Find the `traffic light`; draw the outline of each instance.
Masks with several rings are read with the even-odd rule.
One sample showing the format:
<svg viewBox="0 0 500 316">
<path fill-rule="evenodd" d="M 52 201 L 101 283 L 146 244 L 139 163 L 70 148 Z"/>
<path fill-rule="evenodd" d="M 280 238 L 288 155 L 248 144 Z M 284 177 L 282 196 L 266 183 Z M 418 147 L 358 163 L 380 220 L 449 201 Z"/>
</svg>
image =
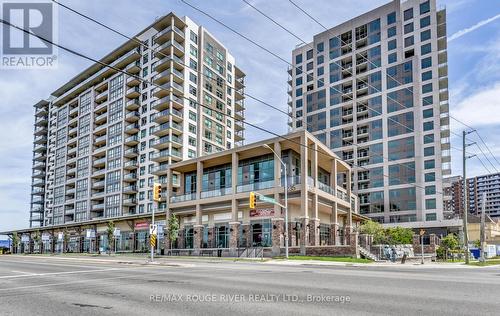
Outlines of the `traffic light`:
<svg viewBox="0 0 500 316">
<path fill-rule="evenodd" d="M 153 190 L 153 200 L 157 202 L 160 202 L 161 198 L 161 189 L 162 191 L 161 184 L 159 183 L 154 183 Z"/>
<path fill-rule="evenodd" d="M 256 200 L 257 198 L 255 192 L 250 192 L 249 201 L 249 205 L 250 209 L 255 209 L 256 204 Z"/>
</svg>

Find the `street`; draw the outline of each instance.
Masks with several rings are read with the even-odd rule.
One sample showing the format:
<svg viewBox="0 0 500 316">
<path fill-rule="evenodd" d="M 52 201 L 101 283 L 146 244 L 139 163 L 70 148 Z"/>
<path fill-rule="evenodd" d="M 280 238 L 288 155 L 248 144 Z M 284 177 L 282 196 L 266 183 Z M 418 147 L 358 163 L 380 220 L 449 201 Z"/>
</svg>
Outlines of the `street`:
<svg viewBox="0 0 500 316">
<path fill-rule="evenodd" d="M 0 260 L 0 315 L 66 315 L 70 314 L 87 315 L 129 315 L 162 314 L 175 315 L 278 314 L 297 315 L 361 314 L 397 314 L 401 315 L 444 314 L 454 315 L 463 314 L 497 314 L 500 309 L 500 268 L 495 267 L 483 268 L 444 268 L 413 266 L 328 266 L 296 265 L 188 259 L 163 259 L 163 265 L 145 265 L 139 260 L 135 263 L 126 263 L 118 259 L 106 260 L 79 258 L 12 256 L 2 256 Z"/>
</svg>

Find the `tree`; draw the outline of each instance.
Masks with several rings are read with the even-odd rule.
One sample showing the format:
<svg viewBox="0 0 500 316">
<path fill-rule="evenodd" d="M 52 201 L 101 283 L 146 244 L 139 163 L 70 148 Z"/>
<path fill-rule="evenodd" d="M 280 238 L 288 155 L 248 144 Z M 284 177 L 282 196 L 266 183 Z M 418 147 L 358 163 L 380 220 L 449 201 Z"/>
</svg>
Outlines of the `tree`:
<svg viewBox="0 0 500 316">
<path fill-rule="evenodd" d="M 366 222 L 360 227 L 360 229 L 361 233 L 366 234 L 372 235 L 373 237 L 373 244 L 380 244 L 384 242 L 385 238 L 385 236 L 384 229 L 380 223 L 370 220 Z"/>
<path fill-rule="evenodd" d="M 446 237 L 442 238 L 441 243 L 441 247 L 444 249 L 445 253 L 445 259 L 447 260 L 449 250 L 450 251 L 452 251 L 458 249 L 459 245 L 459 243 L 458 239 L 455 234 L 448 234 Z"/>
<path fill-rule="evenodd" d="M 41 251 L 41 249 L 39 247 L 40 245 L 41 238 L 40 233 L 40 231 L 36 231 L 33 238 L 34 243 L 34 247 L 39 248 L 39 250 L 40 253 Z"/>
<path fill-rule="evenodd" d="M 14 232 L 12 235 L 12 250 L 14 254 L 15 252 L 16 254 L 19 243 L 20 240 L 17 232 Z"/>
<path fill-rule="evenodd" d="M 168 235 L 170 242 L 170 249 L 172 249 L 172 247 L 173 243 L 177 240 L 179 228 L 179 220 L 175 214 L 172 214 L 169 219 L 168 222 Z"/>
<path fill-rule="evenodd" d="M 106 232 L 108 240 L 108 254 L 111 255 L 111 249 L 112 249 L 111 245 L 113 244 L 114 240 L 114 235 L 115 225 L 113 221 L 109 221 L 107 225 L 107 229 Z"/>
<path fill-rule="evenodd" d="M 387 240 L 389 244 L 411 244 L 413 240 L 413 232 L 411 228 L 405 228 L 401 227 L 397 226 L 399 227 L 392 227 L 388 228 L 385 230 L 386 240 Z"/>
<path fill-rule="evenodd" d="M 69 248 L 70 235 L 69 234 L 67 230 L 64 230 L 63 233 L 63 252 L 68 252 Z"/>
</svg>

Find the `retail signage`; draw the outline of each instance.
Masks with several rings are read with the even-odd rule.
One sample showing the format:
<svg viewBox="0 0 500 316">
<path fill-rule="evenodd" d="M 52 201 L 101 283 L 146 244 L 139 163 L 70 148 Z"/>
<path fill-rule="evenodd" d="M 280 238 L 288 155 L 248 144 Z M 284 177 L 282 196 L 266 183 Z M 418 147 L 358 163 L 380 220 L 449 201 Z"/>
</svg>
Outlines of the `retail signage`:
<svg viewBox="0 0 500 316">
<path fill-rule="evenodd" d="M 86 232 L 86 238 L 88 239 L 95 238 L 96 234 L 94 230 L 92 229 L 87 229 Z"/>
<path fill-rule="evenodd" d="M 268 208 L 270 209 L 258 209 L 250 210 L 250 217 L 259 217 L 274 216 L 274 209 L 272 208 Z"/>
<path fill-rule="evenodd" d="M 141 222 L 136 222 L 134 226 L 134 229 L 137 230 L 141 230 L 148 229 L 149 227 L 149 222 L 145 221 Z"/>
<path fill-rule="evenodd" d="M 115 237 L 119 237 L 121 234 L 121 232 L 119 228 L 114 228 L 113 235 Z"/>
<path fill-rule="evenodd" d="M 24 242 L 29 242 L 30 240 L 30 239 L 29 235 L 22 235 L 21 237 L 21 241 Z"/>
<path fill-rule="evenodd" d="M 43 235 L 42 233 L 41 240 L 44 242 L 50 241 L 51 237 L 50 234 L 48 234 L 44 233 Z"/>
</svg>

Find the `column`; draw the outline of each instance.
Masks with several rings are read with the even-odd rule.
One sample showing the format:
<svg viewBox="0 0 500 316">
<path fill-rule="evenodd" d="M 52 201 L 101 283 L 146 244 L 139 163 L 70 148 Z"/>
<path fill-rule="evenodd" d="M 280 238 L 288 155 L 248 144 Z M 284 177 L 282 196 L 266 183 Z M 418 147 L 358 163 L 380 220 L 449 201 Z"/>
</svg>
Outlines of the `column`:
<svg viewBox="0 0 500 316">
<path fill-rule="evenodd" d="M 201 198 L 202 185 L 203 169 L 203 162 L 199 161 L 197 163 L 197 168 L 196 187 L 196 203 L 200 203 L 199 202 Z"/>
<path fill-rule="evenodd" d="M 308 179 L 308 143 L 308 139 L 305 133 L 300 137 L 301 149 L 301 207 L 302 215 L 300 218 L 301 227 L 300 236 L 300 251 L 302 255 L 306 254 L 306 247 L 309 243 L 309 234 L 308 221 L 309 217 L 308 212 L 308 187 L 307 183 Z"/>
<path fill-rule="evenodd" d="M 237 252 L 238 247 L 239 231 L 240 222 L 238 220 L 238 204 L 237 200 L 233 197 L 231 206 L 232 220 L 233 221 L 229 222 L 230 232 L 229 249 L 230 247 L 230 256 L 237 256 L 238 250 Z"/>
<path fill-rule="evenodd" d="M 242 224 L 242 229 L 243 241 L 240 247 L 250 247 L 251 245 L 251 229 L 250 224 L 246 223 L 248 224 Z"/>
<path fill-rule="evenodd" d="M 169 223 L 171 215 L 171 211 L 169 207 L 169 201 L 167 201 L 166 214 L 166 225 L 164 233 L 164 238 L 165 250 L 167 250 L 171 249 L 170 235 L 169 232 Z M 167 194 L 167 200 L 168 198 L 169 194 L 168 196 Z"/>
<path fill-rule="evenodd" d="M 274 197 L 275 201 L 280 201 L 280 193 L 283 189 L 281 188 L 288 189 L 284 187 L 284 181 L 282 184 L 281 179 L 283 174 L 282 171 L 282 165 L 278 157 L 274 156 L 274 177 L 275 181 L 274 192 Z M 277 205 L 274 205 L 274 217 L 278 218 L 283 216 L 281 207 Z M 281 146 L 279 142 L 275 142 L 274 145 L 274 150 L 280 157 L 281 159 Z"/>
<path fill-rule="evenodd" d="M 338 214 L 337 203 L 333 201 L 332 208 L 331 218 L 330 231 L 331 245 L 338 245 L 339 243 L 338 233 L 337 232 L 339 228 L 338 219 Z"/>
<path fill-rule="evenodd" d="M 351 194 L 351 171 L 349 168 L 346 173 L 347 179 L 346 184 L 347 182 L 347 186 L 346 190 L 347 192 L 347 196 L 349 200 L 349 205 L 347 217 L 346 230 L 346 235 L 349 235 L 352 231 L 353 226 L 352 221 L 352 215 L 353 209 L 352 211 Z"/>
<path fill-rule="evenodd" d="M 193 230 L 193 241 L 194 255 L 199 255 L 200 250 L 202 246 L 203 230 L 204 229 L 203 225 L 194 225 Z"/>
<path fill-rule="evenodd" d="M 216 248 L 215 241 L 215 227 L 209 227 L 208 230 L 208 248 Z"/>
<path fill-rule="evenodd" d="M 311 156 L 312 157 L 311 162 L 311 173 L 314 183 L 315 190 L 312 194 L 312 206 L 311 204 L 312 212 L 312 217 L 309 221 L 309 230 L 310 234 L 309 239 L 309 246 L 319 246 L 319 226 L 320 220 L 319 222 L 318 205 L 318 196 L 316 190 L 318 183 L 318 151 L 317 144 L 313 143 L 312 147 Z"/>
<path fill-rule="evenodd" d="M 275 218 L 277 217 L 271 219 L 272 225 L 272 256 L 277 256 L 281 255 L 281 249 L 284 245 L 284 238 L 283 234 L 284 230 L 284 218 Z"/>
</svg>

